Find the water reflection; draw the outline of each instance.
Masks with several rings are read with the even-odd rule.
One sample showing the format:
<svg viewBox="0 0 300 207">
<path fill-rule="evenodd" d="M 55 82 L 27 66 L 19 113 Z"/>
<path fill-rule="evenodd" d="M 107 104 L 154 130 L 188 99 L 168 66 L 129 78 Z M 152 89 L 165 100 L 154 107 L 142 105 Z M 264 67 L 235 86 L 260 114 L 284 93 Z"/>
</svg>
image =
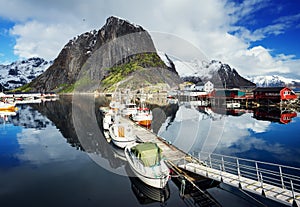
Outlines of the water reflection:
<svg viewBox="0 0 300 207">
<path fill-rule="evenodd" d="M 168 118 L 159 131 L 159 135 L 163 137 L 185 151 L 191 153 L 204 151 L 217 153 L 270 162 L 294 166 L 300 166 L 300 162 L 294 159 L 295 156 L 300 156 L 299 118 L 293 109 L 267 108 L 256 108 L 251 110 L 245 109 L 224 109 L 201 107 L 192 108 L 183 103 L 179 108 L 173 121 Z M 222 135 L 218 138 L 211 139 L 208 135 L 210 128 L 218 123 Z M 215 126 L 214 130 L 218 129 Z"/>
<path fill-rule="evenodd" d="M 290 109 L 283 109 L 276 107 L 270 107 L 268 108 L 262 107 L 258 108 L 255 108 L 253 111 L 253 117 L 258 120 L 263 120 L 273 122 L 279 122 L 277 123 L 287 124 L 291 122 L 293 118 L 294 118 L 298 115 L 297 114 L 294 110 Z"/>
<path fill-rule="evenodd" d="M 134 174 L 129 165 L 127 164 L 125 167 L 126 172 L 130 180 L 131 184 L 131 188 L 133 192 L 140 204 L 147 204 L 157 202 L 163 203 L 167 201 L 169 199 L 170 195 L 170 189 L 168 183 L 167 184 L 164 188 L 160 189 L 152 187 L 148 185 L 147 185 L 138 178 L 134 176 Z"/>
</svg>

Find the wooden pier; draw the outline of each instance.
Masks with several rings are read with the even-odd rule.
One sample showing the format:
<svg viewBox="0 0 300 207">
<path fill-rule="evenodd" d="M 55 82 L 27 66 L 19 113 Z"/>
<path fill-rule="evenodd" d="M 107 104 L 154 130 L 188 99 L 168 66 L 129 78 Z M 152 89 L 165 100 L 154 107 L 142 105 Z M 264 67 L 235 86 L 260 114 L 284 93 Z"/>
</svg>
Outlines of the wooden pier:
<svg viewBox="0 0 300 207">
<path fill-rule="evenodd" d="M 155 142 L 162 149 L 162 153 L 170 167 L 185 170 L 219 182 L 222 182 L 234 187 L 256 194 L 289 206 L 300 207 L 300 169 L 286 166 L 282 166 L 274 164 L 226 156 L 213 154 L 200 155 L 200 153 L 192 156 L 184 152 L 148 130 L 134 123 L 127 118 L 121 117 L 119 121 L 122 123 L 132 124 L 133 128 L 133 132 L 141 142 Z M 192 178 L 185 178 L 193 183 Z"/>
</svg>

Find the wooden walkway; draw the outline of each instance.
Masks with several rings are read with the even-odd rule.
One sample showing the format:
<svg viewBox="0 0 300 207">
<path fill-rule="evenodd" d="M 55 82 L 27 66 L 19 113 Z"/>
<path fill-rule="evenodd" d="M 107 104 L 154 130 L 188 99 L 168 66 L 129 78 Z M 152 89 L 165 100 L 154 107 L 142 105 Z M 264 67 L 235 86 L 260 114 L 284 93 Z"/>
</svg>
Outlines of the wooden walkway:
<svg viewBox="0 0 300 207">
<path fill-rule="evenodd" d="M 182 151 L 156 135 L 150 131 L 134 123 L 130 120 L 121 116 L 119 120 L 122 123 L 132 124 L 133 128 L 133 132 L 141 142 L 155 142 L 162 150 L 162 152 L 166 160 L 172 164 L 180 168 L 217 181 L 222 182 L 235 187 L 240 188 L 246 191 L 260 195 L 268 198 L 280 203 L 291 206 L 300 207 L 300 194 L 294 190 L 292 180 L 290 180 L 290 187 L 286 189 L 285 183 L 289 177 L 283 177 L 281 166 L 280 167 L 281 183 L 276 183 L 273 185 L 263 181 L 262 173 L 274 173 L 272 171 L 259 168 L 257 162 L 255 163 L 256 167 L 254 167 L 254 177 L 243 176 L 241 165 L 237 159 L 237 166 L 230 165 L 231 169 L 236 167 L 235 171 L 225 171 L 225 167 L 228 168 L 224 162 L 223 155 L 222 157 L 217 164 L 221 168 L 219 169 L 213 168 L 211 155 L 209 155 L 209 160 L 210 164 L 201 160 Z M 250 174 L 251 166 L 244 166 L 247 170 L 244 172 Z M 300 181 L 300 176 L 292 176 L 293 180 Z M 227 161 L 225 160 L 225 163 L 230 163 Z M 274 178 L 273 174 L 271 178 Z M 278 187 L 282 185 L 282 187 Z"/>
</svg>

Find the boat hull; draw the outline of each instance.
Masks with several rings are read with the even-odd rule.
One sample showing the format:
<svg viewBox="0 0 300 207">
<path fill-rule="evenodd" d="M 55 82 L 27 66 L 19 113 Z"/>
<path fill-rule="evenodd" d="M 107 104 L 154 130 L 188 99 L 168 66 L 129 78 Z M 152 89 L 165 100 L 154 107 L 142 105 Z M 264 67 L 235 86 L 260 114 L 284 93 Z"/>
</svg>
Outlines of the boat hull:
<svg viewBox="0 0 300 207">
<path fill-rule="evenodd" d="M 170 176 L 166 176 L 159 178 L 146 177 L 138 172 L 137 170 L 130 165 L 131 168 L 136 176 L 142 181 L 146 184 L 155 188 L 159 188 L 161 189 L 165 187 L 168 181 L 169 177 Z"/>
<path fill-rule="evenodd" d="M 146 127 L 151 125 L 152 123 L 152 114 L 136 114 L 138 115 L 134 115 L 132 118 L 132 120 L 139 124 L 139 125 L 146 126 Z"/>
<path fill-rule="evenodd" d="M 111 140 L 113 143 L 114 144 L 118 147 L 123 149 L 124 148 L 128 145 L 134 144 L 136 141 L 134 140 L 121 140 L 123 141 L 115 139 L 112 137 L 111 136 Z"/>
<path fill-rule="evenodd" d="M 8 103 L 0 102 L 0 111 L 16 111 L 16 108 L 14 103 Z"/>
<path fill-rule="evenodd" d="M 151 125 L 152 121 L 153 120 L 140 120 L 142 121 L 138 121 L 137 123 L 142 126 L 146 126 L 146 127 Z"/>
</svg>

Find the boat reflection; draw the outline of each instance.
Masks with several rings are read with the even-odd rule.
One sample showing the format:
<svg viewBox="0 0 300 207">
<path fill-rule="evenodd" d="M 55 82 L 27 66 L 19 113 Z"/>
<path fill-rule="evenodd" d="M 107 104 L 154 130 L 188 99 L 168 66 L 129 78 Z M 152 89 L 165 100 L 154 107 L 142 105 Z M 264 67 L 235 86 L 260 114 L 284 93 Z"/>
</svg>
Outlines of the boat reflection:
<svg viewBox="0 0 300 207">
<path fill-rule="evenodd" d="M 8 110 L 6 112 L 6 110 L 4 111 L 0 111 L 0 123 L 5 123 L 9 121 L 9 117 L 15 116 L 17 115 L 16 111 L 12 111 Z"/>
<path fill-rule="evenodd" d="M 163 203 L 165 202 L 169 199 L 170 195 L 170 189 L 168 183 L 167 183 L 165 187 L 161 189 L 150 186 L 141 181 L 138 177 L 136 177 L 134 173 L 131 169 L 128 163 L 125 167 L 126 172 L 130 180 L 131 184 L 131 188 L 133 192 L 140 204 L 148 204 L 158 202 Z"/>
</svg>

